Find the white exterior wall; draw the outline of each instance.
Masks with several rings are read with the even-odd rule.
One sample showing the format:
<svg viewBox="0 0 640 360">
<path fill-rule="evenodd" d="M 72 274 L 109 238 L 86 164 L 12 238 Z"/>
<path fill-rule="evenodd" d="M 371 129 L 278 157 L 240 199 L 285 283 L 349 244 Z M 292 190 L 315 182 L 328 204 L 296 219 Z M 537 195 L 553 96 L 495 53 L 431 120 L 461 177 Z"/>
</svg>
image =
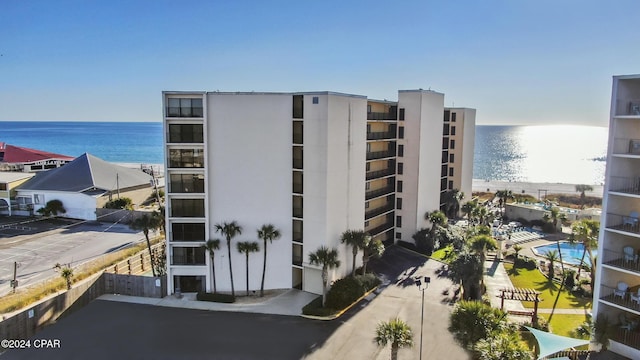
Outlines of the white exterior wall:
<svg viewBox="0 0 640 360">
<path fill-rule="evenodd" d="M 23 190 L 17 189 L 17 197 L 31 197 L 34 205 L 34 214 L 36 214 L 39 209 L 44 207 L 48 201 L 55 200 L 59 200 L 63 203 L 66 213 L 60 216 L 70 218 L 88 220 L 96 220 L 96 198 L 80 193 L 73 193 L 54 191 L 43 191 Z M 34 194 L 40 194 L 44 195 L 44 201 L 39 204 L 35 204 Z"/>
<path fill-rule="evenodd" d="M 315 251 L 321 246 L 338 249 L 341 266 L 330 272 L 329 282 L 349 274 L 352 267 L 351 249 L 340 243 L 340 236 L 346 229 L 363 230 L 364 212 L 366 132 L 366 99 L 362 97 L 342 96 L 333 94 L 323 95 L 309 94 L 304 97 L 304 175 L 303 231 L 304 245 L 303 261 L 304 271 L 303 290 L 315 293 L 322 293 L 322 287 L 319 268 L 308 263 L 308 254 Z M 318 104 L 313 104 L 311 99 L 318 95 Z"/>
<path fill-rule="evenodd" d="M 448 108 L 452 114 L 456 112 L 456 121 L 449 123 L 451 127 L 456 126 L 456 134 L 448 136 L 457 143 L 454 150 L 449 149 L 449 152 L 455 154 L 454 164 L 449 163 L 449 167 L 454 167 L 454 176 L 448 179 L 453 180 L 454 188 L 459 190 L 465 194 L 464 198 L 461 202 L 461 204 L 471 200 L 472 196 L 473 169 L 475 138 L 475 122 L 476 110 L 468 108 Z"/>
<path fill-rule="evenodd" d="M 442 144 L 442 135 L 444 104 L 444 95 L 431 91 L 416 90 L 416 91 L 399 91 L 398 108 L 405 108 L 405 121 L 398 121 L 398 127 L 405 126 L 405 134 L 404 139 L 399 139 L 398 144 L 404 144 L 404 156 L 397 160 L 404 162 L 404 175 L 398 175 L 397 180 L 403 181 L 403 191 L 396 194 L 403 199 L 403 208 L 396 211 L 396 215 L 402 217 L 402 225 L 395 230 L 402 232 L 402 239 L 406 241 L 412 241 L 411 236 L 420 229 L 429 225 L 424 218 L 425 213 L 439 209 L 439 204 Z"/>
<path fill-rule="evenodd" d="M 226 94 L 208 93 L 207 98 L 208 115 L 206 139 L 207 149 L 207 181 L 209 229 L 209 238 L 221 238 L 221 248 L 216 254 L 216 278 L 218 291 L 230 291 L 228 251 L 225 238 L 219 233 L 215 233 L 215 224 L 236 220 L 244 231 L 231 241 L 231 251 L 235 289 L 240 294 L 245 287 L 246 261 L 245 256 L 237 251 L 236 244 L 241 241 L 259 241 L 261 252 L 249 254 L 250 290 L 259 290 L 263 263 L 263 242 L 258 240 L 257 231 L 262 225 L 272 223 L 281 233 L 281 238 L 268 245 L 267 271 L 265 281 L 265 289 L 291 288 L 292 246 L 292 96 L 281 94 Z"/>
</svg>

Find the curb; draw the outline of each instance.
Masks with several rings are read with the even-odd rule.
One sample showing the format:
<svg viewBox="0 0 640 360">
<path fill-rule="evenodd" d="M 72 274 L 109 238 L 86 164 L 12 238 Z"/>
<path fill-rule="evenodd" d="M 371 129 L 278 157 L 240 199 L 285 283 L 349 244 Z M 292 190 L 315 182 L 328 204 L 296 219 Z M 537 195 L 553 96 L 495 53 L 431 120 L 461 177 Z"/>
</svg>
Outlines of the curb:
<svg viewBox="0 0 640 360">
<path fill-rule="evenodd" d="M 300 316 L 304 318 L 315 320 L 326 321 L 330 321 L 338 318 L 343 315 L 343 314 L 361 301 L 366 297 L 378 289 L 379 286 L 376 286 L 364 294 L 348 306 L 335 314 L 328 316 L 324 316 L 307 315 L 301 314 Z"/>
</svg>

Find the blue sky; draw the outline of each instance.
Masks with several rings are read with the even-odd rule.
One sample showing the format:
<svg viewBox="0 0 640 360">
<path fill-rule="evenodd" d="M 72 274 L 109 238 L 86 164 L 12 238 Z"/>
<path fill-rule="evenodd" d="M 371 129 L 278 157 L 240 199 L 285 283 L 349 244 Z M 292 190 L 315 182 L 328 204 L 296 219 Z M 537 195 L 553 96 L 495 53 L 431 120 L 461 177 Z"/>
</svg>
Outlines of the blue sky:
<svg viewBox="0 0 640 360">
<path fill-rule="evenodd" d="M 305 91 L 328 90 L 365 95 L 377 99 L 397 99 L 397 89 L 429 88 L 445 94 L 445 105 L 476 107 L 478 124 L 545 124 L 554 123 L 607 125 L 612 75 L 640 73 L 637 19 L 640 8 L 638 0 L 498 0 L 304 1 L 182 1 L 168 0 L 130 1 L 2 0 L 0 14 L 0 120 L 161 121 L 161 90 L 279 91 Z"/>
</svg>

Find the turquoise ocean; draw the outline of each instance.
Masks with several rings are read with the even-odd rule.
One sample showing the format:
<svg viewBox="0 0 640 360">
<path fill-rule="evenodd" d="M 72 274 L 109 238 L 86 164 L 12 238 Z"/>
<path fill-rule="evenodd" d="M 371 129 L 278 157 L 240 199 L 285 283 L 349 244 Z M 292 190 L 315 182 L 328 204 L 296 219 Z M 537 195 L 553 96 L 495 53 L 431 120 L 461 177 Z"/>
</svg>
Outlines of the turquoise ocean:
<svg viewBox="0 0 640 360">
<path fill-rule="evenodd" d="M 480 179 L 536 182 L 601 184 L 604 179 L 606 149 L 607 145 L 607 128 L 569 125 L 523 126 L 490 126 L 478 125 L 476 129 L 474 167 L 474 178 Z M 162 133 L 162 124 L 158 122 L 40 122 L 28 121 L 0 122 L 0 142 L 72 156 L 77 156 L 86 152 L 110 162 L 151 164 L 163 164 Z"/>
</svg>

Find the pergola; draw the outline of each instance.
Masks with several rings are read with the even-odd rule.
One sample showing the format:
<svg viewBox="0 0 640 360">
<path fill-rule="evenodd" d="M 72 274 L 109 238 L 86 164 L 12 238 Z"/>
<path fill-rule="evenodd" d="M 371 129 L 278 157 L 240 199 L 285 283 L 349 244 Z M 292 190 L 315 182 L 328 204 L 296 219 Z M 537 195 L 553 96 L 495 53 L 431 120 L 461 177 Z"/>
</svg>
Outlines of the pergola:
<svg viewBox="0 0 640 360">
<path fill-rule="evenodd" d="M 542 300 L 538 298 L 541 293 L 533 289 L 515 288 L 508 289 L 506 288 L 500 290 L 500 294 L 498 296 L 501 300 L 501 310 L 505 309 L 504 308 L 504 300 L 512 300 L 534 302 L 534 309 L 532 313 L 528 312 L 524 313 L 510 311 L 510 313 L 517 315 L 532 315 L 532 324 L 537 324 L 538 303 Z"/>
</svg>

